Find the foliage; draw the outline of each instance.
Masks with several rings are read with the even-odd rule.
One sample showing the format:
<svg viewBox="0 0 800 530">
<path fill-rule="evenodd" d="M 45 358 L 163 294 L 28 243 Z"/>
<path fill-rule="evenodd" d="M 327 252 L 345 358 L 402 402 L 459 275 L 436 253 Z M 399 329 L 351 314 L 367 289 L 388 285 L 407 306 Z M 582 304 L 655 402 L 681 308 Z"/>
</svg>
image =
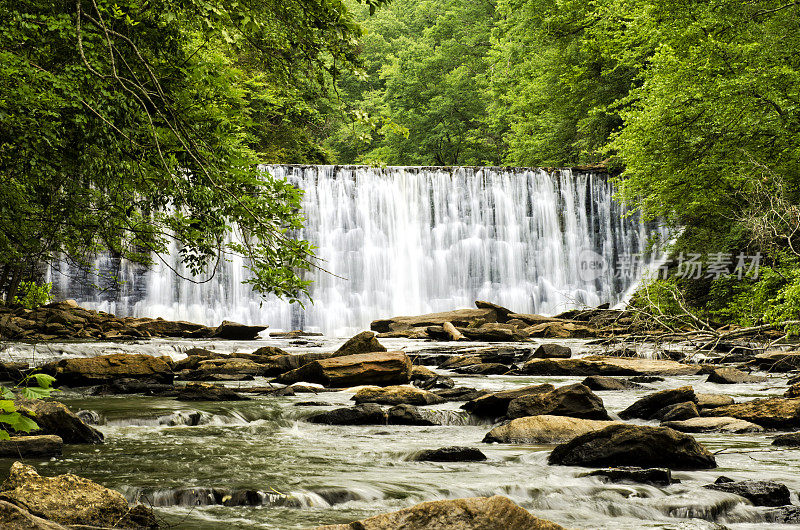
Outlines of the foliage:
<svg viewBox="0 0 800 530">
<path fill-rule="evenodd" d="M 20 281 L 33 276 L 40 265 L 66 257 L 86 266 L 99 250 L 145 263 L 176 239 L 184 263 L 193 276 L 213 274 L 218 261 L 230 253 L 244 253 L 251 268 L 253 289 L 295 299 L 305 292 L 308 284 L 301 276 L 313 257 L 309 243 L 290 237 L 302 224 L 299 191 L 259 170 L 258 162 L 322 159 L 306 124 L 298 127 L 294 121 L 318 119 L 314 101 L 324 98 L 329 81 L 352 63 L 359 30 L 340 0 L 312 0 L 241 2 L 234 0 L 210 3 L 204 1 L 80 0 L 76 1 L 0 0 L 0 263 L 4 268 L 2 286 L 12 297 Z"/>
<path fill-rule="evenodd" d="M 14 401 L 19 397 L 27 399 L 40 399 L 48 397 L 55 390 L 51 387 L 56 378 L 45 374 L 35 373 L 28 375 L 12 389 L 0 385 L 0 440 L 6 440 L 10 438 L 9 431 L 29 433 L 38 430 L 38 426 L 34 420 L 18 412 Z"/>
<path fill-rule="evenodd" d="M 19 305 L 27 309 L 35 309 L 45 304 L 49 303 L 51 299 L 50 294 L 52 287 L 51 283 L 38 284 L 35 282 L 28 282 L 22 281 L 17 291 L 23 296 L 16 296 L 12 304 Z"/>
</svg>

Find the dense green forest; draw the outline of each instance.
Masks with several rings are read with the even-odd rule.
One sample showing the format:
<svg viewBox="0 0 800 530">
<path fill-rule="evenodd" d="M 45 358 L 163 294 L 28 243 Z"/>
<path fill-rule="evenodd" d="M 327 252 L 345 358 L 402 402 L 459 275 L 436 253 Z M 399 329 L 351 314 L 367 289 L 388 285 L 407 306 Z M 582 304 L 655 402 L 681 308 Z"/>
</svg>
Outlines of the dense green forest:
<svg viewBox="0 0 800 530">
<path fill-rule="evenodd" d="M 679 233 L 673 254 L 761 255 L 760 269 L 743 278 L 730 274 L 654 282 L 650 300 L 669 310 L 693 307 L 703 318 L 747 324 L 795 319 L 800 315 L 800 3 L 774 0 L 686 2 L 655 0 L 405 0 L 356 2 L 333 0 L 255 1 L 87 0 L 49 2 L 0 0 L 0 87 L 0 262 L 3 267 L 0 287 L 8 296 L 42 264 L 65 254 L 80 264 L 100 248 L 141 262 L 176 238 L 193 273 L 209 274 L 226 253 L 241 253 L 251 258 L 254 288 L 295 299 L 307 289 L 301 271 L 314 266 L 312 249 L 287 235 L 301 224 L 298 191 L 257 171 L 257 162 L 542 166 L 607 165 L 617 179 L 620 198 L 650 219 L 659 218 Z M 234 225 L 250 235 L 245 245 L 223 243 Z"/>
</svg>

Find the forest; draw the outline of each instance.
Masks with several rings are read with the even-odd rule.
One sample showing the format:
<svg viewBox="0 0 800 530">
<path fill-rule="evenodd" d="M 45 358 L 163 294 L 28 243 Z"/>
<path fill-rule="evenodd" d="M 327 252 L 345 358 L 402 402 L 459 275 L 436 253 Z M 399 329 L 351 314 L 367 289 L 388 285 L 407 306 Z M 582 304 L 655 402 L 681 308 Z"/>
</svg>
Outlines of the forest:
<svg viewBox="0 0 800 530">
<path fill-rule="evenodd" d="M 196 275 L 211 274 L 227 253 L 249 257 L 253 289 L 295 299 L 308 292 L 302 271 L 319 266 L 308 243 L 288 236 L 302 224 L 297 190 L 258 172 L 257 163 L 315 163 L 388 165 L 597 166 L 614 174 L 620 200 L 649 219 L 656 219 L 673 229 L 672 255 L 759 255 L 762 266 L 744 279 L 732 275 L 655 281 L 648 296 L 667 312 L 689 305 L 710 321 L 749 324 L 795 320 L 800 316 L 800 120 L 799 4 L 774 0 L 690 2 L 650 0 L 445 0 L 238 2 L 149 0 L 3 1 L 1 18 L 0 181 L 0 287 L 8 300 L 46 263 L 66 256 L 80 265 L 101 249 L 144 263 L 174 238 L 182 244 L 181 257 Z M 225 243 L 232 230 L 248 233 L 247 243 Z"/>
</svg>

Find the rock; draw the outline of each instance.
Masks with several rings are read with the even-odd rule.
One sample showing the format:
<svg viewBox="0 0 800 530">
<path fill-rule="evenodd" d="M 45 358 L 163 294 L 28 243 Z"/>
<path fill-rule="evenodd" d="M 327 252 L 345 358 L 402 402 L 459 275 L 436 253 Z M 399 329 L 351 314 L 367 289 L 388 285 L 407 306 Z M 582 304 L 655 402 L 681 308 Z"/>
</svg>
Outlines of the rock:
<svg viewBox="0 0 800 530">
<path fill-rule="evenodd" d="M 190 383 L 178 390 L 177 401 L 238 401 L 249 400 L 250 398 L 239 394 L 231 389 L 221 386 L 202 383 Z"/>
<path fill-rule="evenodd" d="M 696 397 L 691 386 L 678 387 L 680 388 L 661 391 L 645 396 L 635 402 L 624 410 L 619 413 L 619 417 L 623 419 L 630 419 L 634 418 L 649 419 L 654 418 L 657 412 L 666 406 L 686 402 L 696 402 Z"/>
<path fill-rule="evenodd" d="M 20 362 L 0 362 L 0 380 L 5 381 L 19 382 L 24 378 L 30 367 L 28 363 Z"/>
<path fill-rule="evenodd" d="M 656 412 L 652 417 L 652 419 L 658 419 L 664 422 L 671 421 L 679 421 L 697 417 L 700 415 L 698 410 L 694 402 L 686 402 L 666 406 Z"/>
<path fill-rule="evenodd" d="M 17 409 L 20 413 L 33 419 L 39 425 L 39 430 L 32 434 L 53 435 L 58 436 L 67 444 L 98 444 L 103 442 L 103 434 L 82 421 L 63 404 L 58 402 L 37 400 L 27 400 L 19 397 L 15 402 Z"/>
<path fill-rule="evenodd" d="M 630 482 L 650 484 L 661 486 L 668 486 L 674 482 L 672 478 L 670 469 L 666 468 L 650 468 L 646 469 L 635 467 L 620 467 L 597 470 L 580 476 L 598 476 L 602 477 L 608 481 L 616 483 L 621 482 Z"/>
<path fill-rule="evenodd" d="M 479 390 L 467 387 L 455 387 L 457 388 L 438 390 L 433 392 L 447 401 L 470 401 L 475 400 L 482 396 L 490 394 L 485 390 Z"/>
<path fill-rule="evenodd" d="M 735 494 L 746 498 L 752 502 L 755 506 L 769 506 L 773 507 L 787 505 L 791 504 L 789 489 L 783 484 L 771 481 L 763 481 L 746 480 L 737 482 L 723 482 L 705 485 L 704 488 Z"/>
<path fill-rule="evenodd" d="M 143 318 L 145 319 L 133 319 L 129 322 L 129 326 L 133 329 L 147 336 L 191 338 L 202 338 L 211 337 L 214 333 L 214 329 L 209 327 L 193 323 L 182 321 L 167 321 L 160 318 L 154 319 Z M 115 319 L 112 315 L 111 320 Z"/>
<path fill-rule="evenodd" d="M 788 429 L 800 427 L 800 398 L 763 398 L 737 404 L 708 409 L 702 411 L 703 416 L 721 417 L 722 416 L 738 418 L 767 428 Z"/>
<path fill-rule="evenodd" d="M 588 326 L 570 322 L 553 321 L 533 325 L 522 330 L 531 337 L 546 338 L 581 338 L 596 337 L 599 333 L 598 329 Z"/>
<path fill-rule="evenodd" d="M 379 515 L 351 523 L 318 527 L 316 530 L 501 530 L 563 530 L 563 527 L 551 522 L 537 518 L 504 496 L 494 496 L 490 498 L 480 497 L 426 502 L 398 511 Z"/>
<path fill-rule="evenodd" d="M 800 352 L 792 352 L 772 351 L 757 355 L 752 359 L 751 363 L 761 369 L 768 372 L 786 372 L 800 368 Z"/>
<path fill-rule="evenodd" d="M 507 416 L 512 419 L 526 416 L 547 415 L 576 417 L 583 419 L 606 420 L 610 419 L 601 399 L 585 386 L 578 383 L 557 388 L 547 393 L 525 395 L 514 399 L 508 404 Z"/>
<path fill-rule="evenodd" d="M 743 433 L 762 432 L 764 429 L 758 425 L 740 419 L 729 417 L 694 417 L 689 419 L 677 421 L 663 421 L 662 426 L 668 427 L 681 432 L 690 433 L 720 432 L 733 433 Z"/>
<path fill-rule="evenodd" d="M 63 442 L 60 437 L 53 435 L 40 435 L 36 436 L 13 436 L 7 440 L 0 440 L 0 458 L 47 458 L 57 456 L 61 456 L 63 447 Z"/>
<path fill-rule="evenodd" d="M 669 428 L 620 424 L 584 434 L 554 448 L 548 459 L 549 464 L 591 467 L 608 467 L 631 466 L 646 468 L 657 467 L 665 467 L 671 469 L 707 469 L 716 467 L 715 457 L 692 437 Z"/>
<path fill-rule="evenodd" d="M 784 393 L 784 396 L 790 398 L 795 398 L 800 397 L 800 383 L 796 383 L 792 385 L 791 385 L 788 390 Z"/>
<path fill-rule="evenodd" d="M 764 382 L 768 378 L 761 376 L 755 376 L 751 375 L 732 367 L 719 367 L 710 372 L 706 382 L 722 384 L 753 383 Z"/>
<path fill-rule="evenodd" d="M 341 408 L 316 414 L 306 420 L 313 423 L 332 425 L 383 425 L 387 424 L 387 414 L 379 405 L 369 403 L 347 408 Z"/>
<path fill-rule="evenodd" d="M 319 401 L 304 401 L 300 402 L 297 402 L 292 405 L 294 406 L 326 406 L 331 405 L 327 402 Z"/>
<path fill-rule="evenodd" d="M 74 414 L 81 420 L 81 421 L 88 425 L 99 425 L 103 423 L 103 419 L 98 412 L 91 410 L 81 410 Z"/>
<path fill-rule="evenodd" d="M 95 396 L 111 395 L 140 394 L 151 396 L 162 395 L 173 395 L 175 392 L 175 387 L 171 384 L 158 383 L 146 380 L 142 380 L 122 378 L 97 387 L 90 392 Z"/>
<path fill-rule="evenodd" d="M 360 385 L 374 385 L 385 386 L 409 383 L 411 370 L 411 360 L 402 352 L 373 352 L 332 358 L 313 361 L 295 370 L 282 374 L 276 381 L 286 384 L 290 384 L 301 381 L 322 384 L 326 386 L 339 388 Z"/>
<path fill-rule="evenodd" d="M 772 440 L 772 445 L 779 446 L 796 447 L 800 446 L 800 432 L 791 433 L 777 436 Z"/>
<path fill-rule="evenodd" d="M 143 354 L 126 354 L 122 353 L 93 357 L 64 359 L 44 365 L 40 371 L 55 377 L 58 385 L 79 386 L 88 386 L 109 383 L 121 378 L 132 379 L 141 379 L 164 384 L 171 384 L 173 380 L 172 369 L 163 359 Z"/>
<path fill-rule="evenodd" d="M 68 530 L 67 528 L 59 524 L 35 516 L 31 514 L 25 509 L 5 501 L 0 501 L 0 527 L 6 530 Z"/>
<path fill-rule="evenodd" d="M 509 315 L 513 313 L 512 311 L 504 307 L 490 302 L 482 301 L 475 301 L 476 308 L 483 309 L 493 310 L 497 316 L 497 322 L 505 322 L 509 320 Z"/>
<path fill-rule="evenodd" d="M 407 425 L 430 426 L 441 424 L 431 415 L 425 413 L 424 409 L 420 409 L 415 406 L 406 404 L 402 404 L 390 408 L 387 413 L 388 423 L 392 425 Z"/>
<path fill-rule="evenodd" d="M 447 376 L 438 374 L 423 366 L 413 365 L 411 373 L 411 382 L 420 388 L 427 390 L 434 388 L 454 388 L 455 384 L 452 378 Z"/>
<path fill-rule="evenodd" d="M 594 356 L 589 357 L 565 359 L 532 359 L 524 364 L 521 371 L 529 375 L 570 375 L 574 376 L 605 375 L 666 375 L 670 376 L 683 375 L 694 375 L 700 371 L 700 367 L 683 364 L 673 361 L 638 358 L 625 358 Z"/>
<path fill-rule="evenodd" d="M 729 396 L 718 394 L 695 393 L 697 400 L 696 404 L 699 410 L 719 407 L 734 404 L 734 399 Z"/>
<path fill-rule="evenodd" d="M 425 328 L 431 326 L 441 326 L 446 322 L 450 322 L 457 327 L 465 327 L 478 320 L 485 322 L 496 322 L 498 317 L 497 313 L 492 309 L 462 309 L 452 311 L 415 316 L 405 316 L 395 317 L 373 321 L 370 326 L 370 330 L 380 333 L 394 332 L 407 330 L 410 328 Z"/>
<path fill-rule="evenodd" d="M 528 395 L 545 393 L 554 390 L 553 384 L 541 384 L 487 394 L 467 402 L 461 408 L 475 415 L 494 418 L 506 415 L 509 403 L 514 399 Z"/>
<path fill-rule="evenodd" d="M 571 348 L 555 344 L 540 344 L 526 360 L 526 361 L 532 359 L 559 358 L 570 358 L 572 353 Z"/>
<path fill-rule="evenodd" d="M 188 380 L 247 380 L 262 374 L 264 370 L 260 364 L 256 363 L 251 360 L 238 358 L 231 358 L 226 356 L 224 358 L 200 360 L 190 372 L 181 375 L 180 378 Z"/>
<path fill-rule="evenodd" d="M 506 365 L 498 363 L 481 363 L 453 369 L 453 371 L 460 374 L 489 375 L 500 375 L 507 374 L 512 371 L 512 368 Z"/>
<path fill-rule="evenodd" d="M 431 450 L 425 450 L 420 452 L 413 456 L 413 460 L 420 461 L 449 462 L 461 462 L 484 461 L 487 459 L 484 453 L 477 449 L 468 447 L 454 446 Z"/>
<path fill-rule="evenodd" d="M 782 506 L 782 507 L 762 512 L 765 522 L 777 524 L 793 524 L 795 525 L 800 524 L 800 507 L 794 506 Z"/>
<path fill-rule="evenodd" d="M 262 331 L 266 330 L 268 326 L 251 326 L 225 320 L 214 330 L 213 337 L 222 339 L 233 340 L 256 340 Z"/>
<path fill-rule="evenodd" d="M 374 332 L 364 331 L 352 337 L 336 350 L 335 356 L 341 356 L 375 352 L 387 352 L 386 348 L 378 342 Z"/>
<path fill-rule="evenodd" d="M 357 403 L 373 403 L 391 405 L 405 404 L 418 405 L 428 405 L 446 402 L 443 398 L 431 392 L 408 386 L 401 386 L 376 387 L 367 387 L 359 389 L 352 399 Z"/>
<path fill-rule="evenodd" d="M 158 524 L 151 510 L 141 505 L 131 508 L 121 493 L 106 488 L 87 479 L 70 474 L 60 475 L 52 478 L 40 476 L 33 467 L 16 462 L 11 466 L 10 475 L 0 488 L 0 501 L 5 501 L 24 508 L 36 515 L 63 525 L 80 525 L 121 528 L 157 528 Z"/>
<path fill-rule="evenodd" d="M 628 381 L 635 383 L 643 383 L 648 384 L 646 383 L 662 382 L 666 379 L 663 377 L 651 375 L 643 375 L 641 376 L 636 376 L 628 378 Z"/>
<path fill-rule="evenodd" d="M 491 443 L 548 444 L 565 442 L 579 435 L 604 428 L 617 422 L 581 419 L 564 416 L 540 415 L 517 418 L 506 424 L 495 427 L 484 437 L 483 443 Z"/>
<path fill-rule="evenodd" d="M 641 385 L 627 380 L 608 376 L 589 376 L 583 380 L 582 384 L 595 391 L 602 391 L 634 389 L 644 388 Z"/>
<path fill-rule="evenodd" d="M 484 342 L 517 342 L 526 340 L 529 335 L 522 330 L 519 330 L 513 326 L 508 326 L 501 324 L 488 323 L 476 328 L 457 328 L 468 340 Z"/>
<path fill-rule="evenodd" d="M 449 338 L 449 339 L 454 341 L 467 340 L 465 336 L 450 322 L 445 322 L 442 326 L 443 331 Z"/>
</svg>

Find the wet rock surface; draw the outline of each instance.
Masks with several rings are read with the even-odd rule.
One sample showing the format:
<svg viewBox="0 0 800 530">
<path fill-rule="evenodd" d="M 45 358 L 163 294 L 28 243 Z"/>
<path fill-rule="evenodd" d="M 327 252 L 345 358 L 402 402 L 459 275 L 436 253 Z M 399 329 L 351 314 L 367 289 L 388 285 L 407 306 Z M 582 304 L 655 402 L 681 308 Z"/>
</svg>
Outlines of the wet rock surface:
<svg viewBox="0 0 800 530">
<path fill-rule="evenodd" d="M 558 416 L 567 416 L 585 419 L 605 420 L 610 419 L 601 399 L 585 386 L 581 384 L 574 384 L 557 388 L 549 392 L 538 394 L 531 394 L 515 398 L 508 404 L 507 417 L 512 418 L 520 418 L 526 416 L 532 416 L 544 414 Z"/>
<path fill-rule="evenodd" d="M 670 469 L 664 468 L 650 468 L 646 469 L 635 467 L 620 467 L 597 470 L 581 476 L 598 476 L 610 482 L 628 482 L 650 484 L 661 486 L 667 486 L 675 482 L 672 478 Z"/>
<path fill-rule="evenodd" d="M 482 497 L 427 502 L 395 512 L 380 515 L 352 523 L 318 527 L 317 530 L 474 530 L 484 529 L 525 530 L 560 530 L 564 528 L 549 521 L 537 518 L 505 497 L 495 496 L 490 498 Z"/>
<path fill-rule="evenodd" d="M 590 467 L 665 467 L 671 469 L 707 469 L 716 467 L 716 461 L 713 455 L 692 437 L 669 428 L 631 425 L 612 425 L 601 430 L 589 432 L 555 448 L 547 459 L 550 464 Z"/>
<path fill-rule="evenodd" d="M 750 480 L 737 482 L 728 480 L 722 480 L 718 479 L 714 484 L 709 484 L 705 486 L 706 488 L 735 494 L 746 498 L 757 506 L 781 506 L 791 504 L 789 489 L 783 484 L 771 481 L 754 481 Z"/>
<path fill-rule="evenodd" d="M 483 461 L 487 459 L 486 455 L 479 450 L 471 447 L 453 446 L 438 449 L 421 451 L 413 456 L 413 460 L 420 461 L 447 462 L 472 462 Z"/>
<path fill-rule="evenodd" d="M 567 442 L 580 435 L 593 431 L 600 430 L 615 423 L 611 421 L 603 421 L 582 419 L 563 416 L 540 415 L 538 416 L 530 416 L 514 419 L 507 423 L 493 428 L 482 440 L 486 443 L 548 444 Z"/>
<path fill-rule="evenodd" d="M 346 387 L 360 385 L 377 385 L 386 386 L 409 383 L 411 374 L 411 360 L 402 352 L 375 352 L 337 357 L 313 361 L 297 369 L 286 373 L 277 378 L 278 382 L 288 384 L 299 382 L 306 382 L 317 383 L 331 387 Z"/>
</svg>

